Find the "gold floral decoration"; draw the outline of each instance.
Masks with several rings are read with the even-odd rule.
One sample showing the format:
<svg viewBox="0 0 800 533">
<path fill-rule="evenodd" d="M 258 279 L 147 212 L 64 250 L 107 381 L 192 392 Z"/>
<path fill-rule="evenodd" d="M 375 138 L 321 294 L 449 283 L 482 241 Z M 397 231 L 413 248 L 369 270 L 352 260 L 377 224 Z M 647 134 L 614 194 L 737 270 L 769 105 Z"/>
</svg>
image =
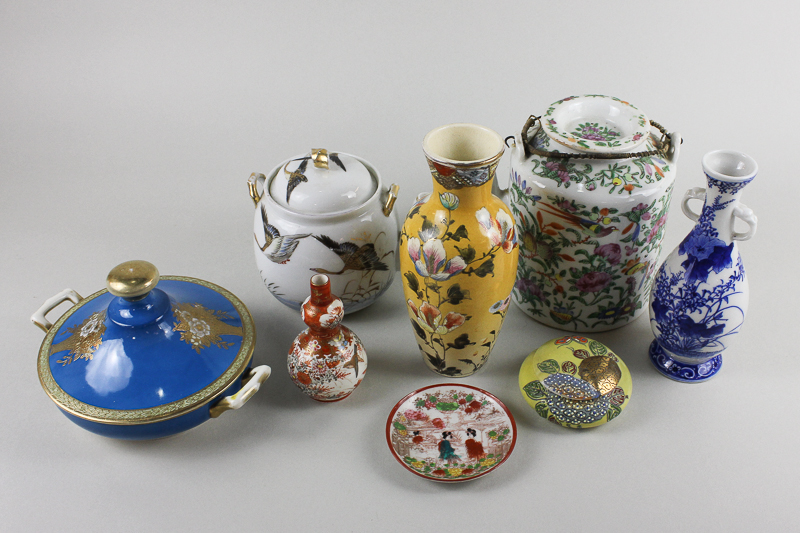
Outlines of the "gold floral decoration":
<svg viewBox="0 0 800 533">
<path fill-rule="evenodd" d="M 70 334 L 68 338 L 53 346 L 50 352 L 52 354 L 65 350 L 69 350 L 69 353 L 57 362 L 64 366 L 79 359 L 92 360 L 94 351 L 102 344 L 102 336 L 106 329 L 105 323 L 106 313 L 104 310 L 93 314 L 88 317 L 79 325 L 67 329 L 66 332 Z"/>
<path fill-rule="evenodd" d="M 178 303 L 173 306 L 173 313 L 177 321 L 174 325 L 174 330 L 180 332 L 180 339 L 187 343 L 199 354 L 201 350 L 212 345 L 225 349 L 233 346 L 234 342 L 224 342 L 219 335 L 243 335 L 242 328 L 228 325 L 220 319 L 231 317 L 228 313 L 221 311 L 214 311 L 207 309 L 200 304 Z"/>
</svg>

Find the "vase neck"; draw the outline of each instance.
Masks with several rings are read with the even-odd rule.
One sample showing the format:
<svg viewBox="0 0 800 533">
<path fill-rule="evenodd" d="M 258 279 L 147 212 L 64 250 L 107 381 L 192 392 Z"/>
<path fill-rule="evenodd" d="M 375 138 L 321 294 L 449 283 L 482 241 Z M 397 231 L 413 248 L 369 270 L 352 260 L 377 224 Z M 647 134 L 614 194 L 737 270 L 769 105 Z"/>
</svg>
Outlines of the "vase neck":
<svg viewBox="0 0 800 533">
<path fill-rule="evenodd" d="M 302 312 L 303 320 L 316 335 L 323 337 L 329 337 L 339 332 L 339 324 L 343 316 L 344 310 L 342 300 L 331 294 L 330 281 L 327 275 L 317 274 L 310 279 L 310 298 L 302 305 Z"/>
<path fill-rule="evenodd" d="M 488 204 L 492 197 L 492 182 L 495 178 L 496 162 L 490 165 L 463 170 L 453 170 L 449 176 L 444 174 L 431 164 L 431 171 L 433 179 L 433 189 L 434 197 L 445 207 L 455 208 L 461 206 L 478 209 Z M 475 184 L 466 184 L 469 177 L 463 177 L 464 175 L 471 176 Z M 462 176 L 458 176 L 457 172 L 462 172 Z"/>
<path fill-rule="evenodd" d="M 326 275 L 317 275 L 312 278 L 310 285 L 310 303 L 315 306 L 325 307 L 332 302 L 332 297 L 330 287 L 330 282 Z"/>
<path fill-rule="evenodd" d="M 743 189 L 753 178 L 744 181 L 732 182 L 720 180 L 706 174 L 707 184 L 706 195 L 702 213 L 697 224 L 712 226 L 718 233 L 717 238 L 727 243 L 732 243 L 734 217 L 734 210 L 738 204 Z"/>
</svg>

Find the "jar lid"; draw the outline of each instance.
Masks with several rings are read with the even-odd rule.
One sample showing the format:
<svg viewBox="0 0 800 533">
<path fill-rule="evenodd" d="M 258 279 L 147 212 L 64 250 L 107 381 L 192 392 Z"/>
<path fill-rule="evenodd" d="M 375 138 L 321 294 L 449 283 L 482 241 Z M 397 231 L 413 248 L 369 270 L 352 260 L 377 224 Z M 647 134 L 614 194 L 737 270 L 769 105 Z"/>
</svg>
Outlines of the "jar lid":
<svg viewBox="0 0 800 533">
<path fill-rule="evenodd" d="M 77 417 L 106 424 L 129 425 L 148 423 L 174 418 L 209 402 L 224 392 L 246 369 L 251 359 L 255 342 L 255 328 L 249 311 L 237 297 L 221 287 L 199 279 L 177 276 L 160 276 L 156 267 L 146 261 L 130 261 L 115 267 L 108 276 L 107 287 L 80 301 L 63 315 L 48 331 L 39 353 L 38 370 L 43 387 L 60 408 Z"/>
<path fill-rule="evenodd" d="M 271 181 L 269 187 L 269 194 L 275 202 L 291 211 L 306 214 L 327 214 L 344 211 L 360 206 L 373 196 L 378 187 L 377 180 L 363 160 L 351 155 L 339 152 L 329 152 L 324 149 L 313 149 L 310 153 L 290 159 L 284 164 Z"/>
<path fill-rule="evenodd" d="M 569 336 L 546 342 L 536 350 L 534 358 L 534 373 L 548 391 L 572 400 L 593 400 L 612 391 L 620 381 L 621 371 L 617 362 L 619 358 L 604 345 L 597 341 L 575 336 Z"/>
<path fill-rule="evenodd" d="M 552 139 L 565 146 L 582 152 L 611 153 L 630 152 L 649 138 L 650 124 L 648 118 L 630 103 L 614 97 L 598 95 L 569 96 L 552 104 L 541 118 L 545 133 Z"/>
</svg>

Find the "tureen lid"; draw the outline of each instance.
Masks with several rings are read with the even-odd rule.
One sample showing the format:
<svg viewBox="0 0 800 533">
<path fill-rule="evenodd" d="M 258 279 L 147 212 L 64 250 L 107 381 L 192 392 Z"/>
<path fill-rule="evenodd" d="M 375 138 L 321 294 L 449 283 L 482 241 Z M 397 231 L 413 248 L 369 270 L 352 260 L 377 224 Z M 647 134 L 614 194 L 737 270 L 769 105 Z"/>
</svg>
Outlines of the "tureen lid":
<svg viewBox="0 0 800 533">
<path fill-rule="evenodd" d="M 607 153 L 629 152 L 647 140 L 650 130 L 650 123 L 647 117 L 633 105 L 618 98 L 599 95 L 569 96 L 552 104 L 541 118 L 545 133 L 553 140 L 567 147 L 584 152 Z"/>
<path fill-rule="evenodd" d="M 545 343 L 537 349 L 531 362 L 535 378 L 539 381 L 546 391 L 570 400 L 595 400 L 614 391 L 623 376 L 619 363 L 619 357 L 598 341 L 578 336 L 567 336 L 559 339 L 554 339 Z"/>
<path fill-rule="evenodd" d="M 310 153 L 290 159 L 281 168 L 270 182 L 269 193 L 273 200 L 289 210 L 305 214 L 327 214 L 348 210 L 361 205 L 373 196 L 378 187 L 377 180 L 366 164 L 362 160 L 351 155 L 339 152 L 329 152 L 324 149 L 313 149 Z"/>
<path fill-rule="evenodd" d="M 255 341 L 255 328 L 249 311 L 237 297 L 221 287 L 199 279 L 177 276 L 160 276 L 156 267 L 146 261 L 130 261 L 117 266 L 108 274 L 107 287 L 81 300 L 64 314 L 48 331 L 39 352 L 38 371 L 43 387 L 60 408 L 77 417 L 103 423 L 125 425 L 148 423 L 174 418 L 209 402 L 221 394 L 238 379 L 250 363 Z"/>
</svg>

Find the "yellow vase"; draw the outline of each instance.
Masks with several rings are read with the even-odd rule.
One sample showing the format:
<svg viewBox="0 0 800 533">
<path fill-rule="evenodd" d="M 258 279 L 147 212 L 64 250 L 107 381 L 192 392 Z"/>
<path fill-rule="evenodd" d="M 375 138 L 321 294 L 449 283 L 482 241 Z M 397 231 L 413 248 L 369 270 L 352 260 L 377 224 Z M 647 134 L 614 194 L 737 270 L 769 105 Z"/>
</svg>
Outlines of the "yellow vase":
<svg viewBox="0 0 800 533">
<path fill-rule="evenodd" d="M 407 216 L 401 235 L 400 262 L 409 315 L 425 362 L 434 371 L 443 375 L 461 377 L 471 375 L 485 364 L 499 333 L 508 307 L 517 269 L 518 249 L 513 218 L 507 206 L 492 193 L 492 181 L 504 147 L 502 138 L 493 130 L 472 124 L 451 124 L 434 129 L 426 135 L 422 145 L 433 177 L 433 193 L 420 195 Z"/>
</svg>

